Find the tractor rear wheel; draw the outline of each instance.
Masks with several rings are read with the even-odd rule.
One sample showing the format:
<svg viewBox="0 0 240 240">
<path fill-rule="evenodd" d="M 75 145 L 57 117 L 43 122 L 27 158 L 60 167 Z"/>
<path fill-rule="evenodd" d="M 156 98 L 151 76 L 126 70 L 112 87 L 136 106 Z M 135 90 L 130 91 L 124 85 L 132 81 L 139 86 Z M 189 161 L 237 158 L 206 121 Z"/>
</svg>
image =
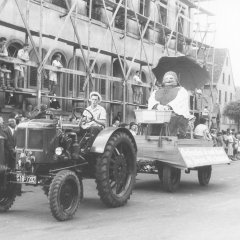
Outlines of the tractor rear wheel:
<svg viewBox="0 0 240 240">
<path fill-rule="evenodd" d="M 199 183 L 201 186 L 205 186 L 208 185 L 211 177 L 212 167 L 210 166 L 203 166 L 205 167 L 200 167 L 198 170 L 198 177 Z"/>
<path fill-rule="evenodd" d="M 18 189 L 19 191 L 18 184 L 14 183 L 9 183 L 6 187 L 6 189 L 4 190 L 0 190 L 0 212 L 5 212 L 9 210 L 13 204 L 17 195 Z"/>
<path fill-rule="evenodd" d="M 172 167 L 168 165 L 164 165 L 163 168 L 163 187 L 166 191 L 171 192 L 175 192 L 179 185 L 181 176 L 181 170 L 177 168 Z"/>
<path fill-rule="evenodd" d="M 50 207 L 53 217 L 60 221 L 64 221 L 72 218 L 73 216 L 76 212 L 78 208 L 82 195 L 81 190 L 82 190 L 79 178 L 77 176 L 73 171 L 68 170 L 64 170 L 57 173 L 57 174 L 52 181 L 49 191 L 49 197 Z"/>
<path fill-rule="evenodd" d="M 130 197 L 133 188 L 135 183 L 136 171 L 136 150 L 133 141 L 127 133 L 123 132 L 115 132 L 109 139 L 105 147 L 105 151 L 102 155 L 97 158 L 96 169 L 96 182 L 97 186 L 98 194 L 100 198 L 105 205 L 109 207 L 119 207 L 125 205 Z"/>
</svg>

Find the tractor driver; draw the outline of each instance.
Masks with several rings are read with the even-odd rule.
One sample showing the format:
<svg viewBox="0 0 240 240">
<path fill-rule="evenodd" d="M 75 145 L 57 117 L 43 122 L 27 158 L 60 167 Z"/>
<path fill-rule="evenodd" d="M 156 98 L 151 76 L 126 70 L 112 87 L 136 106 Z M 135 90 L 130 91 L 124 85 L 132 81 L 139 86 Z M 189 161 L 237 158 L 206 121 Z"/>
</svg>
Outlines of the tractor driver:
<svg viewBox="0 0 240 240">
<path fill-rule="evenodd" d="M 91 147 L 91 146 L 97 135 L 106 125 L 106 110 L 101 106 L 99 104 L 102 100 L 102 99 L 101 95 L 97 92 L 91 92 L 89 101 L 91 103 L 89 107 L 87 107 L 83 114 L 85 116 L 81 124 L 80 134 L 82 135 L 86 133 L 90 133 L 90 137 L 88 141 L 87 139 L 87 144 L 86 148 L 84 147 L 86 150 Z M 84 140 L 84 138 L 81 142 L 81 146 L 83 144 Z"/>
</svg>

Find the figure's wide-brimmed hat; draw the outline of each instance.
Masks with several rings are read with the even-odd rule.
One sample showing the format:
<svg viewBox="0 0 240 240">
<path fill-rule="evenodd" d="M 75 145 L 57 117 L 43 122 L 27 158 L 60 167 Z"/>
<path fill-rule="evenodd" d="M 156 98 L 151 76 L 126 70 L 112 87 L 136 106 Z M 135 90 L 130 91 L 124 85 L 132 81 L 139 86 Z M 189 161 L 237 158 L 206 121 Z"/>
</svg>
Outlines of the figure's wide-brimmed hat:
<svg viewBox="0 0 240 240">
<path fill-rule="evenodd" d="M 99 104 L 102 100 L 102 99 L 101 95 L 97 92 L 94 91 L 90 93 L 90 99 L 93 95 L 97 95 L 99 99 Z"/>
</svg>

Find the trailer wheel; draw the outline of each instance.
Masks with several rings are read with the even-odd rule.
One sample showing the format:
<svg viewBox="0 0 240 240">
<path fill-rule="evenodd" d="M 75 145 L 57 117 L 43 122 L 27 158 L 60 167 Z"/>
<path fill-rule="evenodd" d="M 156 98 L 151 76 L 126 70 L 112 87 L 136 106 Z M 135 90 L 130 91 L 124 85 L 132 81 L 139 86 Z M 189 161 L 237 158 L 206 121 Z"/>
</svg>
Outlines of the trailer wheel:
<svg viewBox="0 0 240 240">
<path fill-rule="evenodd" d="M 210 178 L 211 178 L 212 166 L 206 166 L 198 168 L 198 177 L 199 183 L 201 186 L 205 186 L 209 184 Z"/>
<path fill-rule="evenodd" d="M 67 170 L 63 170 L 58 173 L 57 174 L 52 181 L 49 191 L 49 197 L 50 207 L 52 214 L 54 218 L 60 221 L 64 221 L 72 218 L 73 216 L 76 212 L 78 208 L 82 195 L 81 191 L 81 187 L 79 179 L 76 174 L 72 171 Z"/>
<path fill-rule="evenodd" d="M 100 198 L 105 205 L 109 207 L 119 207 L 125 205 L 130 197 L 133 187 L 135 183 L 136 169 L 136 150 L 133 142 L 130 137 L 126 133 L 122 132 L 117 132 L 112 135 L 109 139 L 105 147 L 105 151 L 102 155 L 97 158 L 96 169 L 96 182 L 97 186 L 98 194 Z"/>
<path fill-rule="evenodd" d="M 0 190 L 0 212 L 5 212 L 9 210 L 13 204 L 17 195 L 18 188 L 18 184 L 14 183 L 9 183 L 5 190 Z"/>
<path fill-rule="evenodd" d="M 164 165 L 163 168 L 163 187 L 166 191 L 171 192 L 175 192 L 178 187 L 180 182 L 181 174 L 181 170 L 177 168 L 172 167 L 167 165 Z"/>
<path fill-rule="evenodd" d="M 158 165 L 157 167 L 158 171 L 158 176 L 161 183 L 163 183 L 163 166 L 162 165 Z"/>
</svg>

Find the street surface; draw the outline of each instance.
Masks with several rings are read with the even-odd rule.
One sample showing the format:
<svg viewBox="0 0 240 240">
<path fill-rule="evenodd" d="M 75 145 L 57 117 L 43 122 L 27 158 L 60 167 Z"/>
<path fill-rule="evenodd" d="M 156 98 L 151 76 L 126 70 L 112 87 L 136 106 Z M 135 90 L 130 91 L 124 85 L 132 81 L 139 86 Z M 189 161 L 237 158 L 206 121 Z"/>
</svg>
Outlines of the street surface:
<svg viewBox="0 0 240 240">
<path fill-rule="evenodd" d="M 0 239 L 13 240 L 11 239 L 38 240 L 42 239 L 87 240 L 115 240 L 119 239 L 142 240 L 222 240 L 240 240 L 240 161 L 236 161 L 229 165 L 214 166 L 209 186 L 205 187 L 201 187 L 198 183 L 197 178 L 197 172 L 193 172 L 186 174 L 182 171 L 181 185 L 177 192 L 173 194 L 164 192 L 159 183 L 157 175 L 137 175 L 137 183 L 133 194 L 127 205 L 121 208 L 113 209 L 108 209 L 100 202 L 95 188 L 95 184 L 93 180 L 84 180 L 84 193 L 85 197 L 76 214 L 72 220 L 65 222 L 58 222 L 52 217 L 49 209 L 48 200 L 39 187 L 24 187 L 24 193 L 21 198 L 17 198 L 15 203 L 10 211 L 6 213 L 0 214 Z"/>
</svg>

